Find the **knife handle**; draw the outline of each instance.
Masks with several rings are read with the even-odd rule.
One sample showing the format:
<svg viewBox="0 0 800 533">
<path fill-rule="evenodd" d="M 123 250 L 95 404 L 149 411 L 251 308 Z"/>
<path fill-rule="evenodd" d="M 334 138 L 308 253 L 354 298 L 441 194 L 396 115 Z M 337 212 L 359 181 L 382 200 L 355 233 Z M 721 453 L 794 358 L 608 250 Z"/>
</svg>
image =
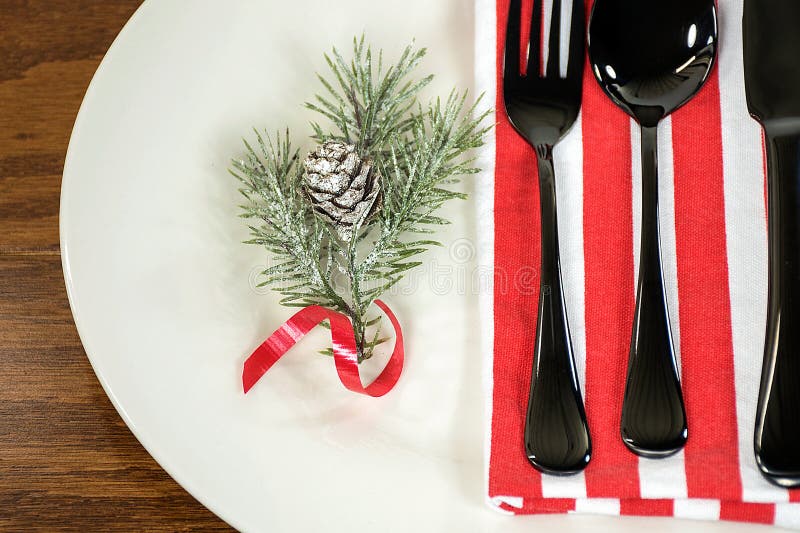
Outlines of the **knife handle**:
<svg viewBox="0 0 800 533">
<path fill-rule="evenodd" d="M 769 261 L 768 306 L 766 337 L 754 436 L 755 457 L 760 470 L 771 482 L 784 487 L 800 487 L 800 131 L 792 133 L 771 131 L 766 127 L 766 141 L 768 176 L 768 227 Z"/>
</svg>

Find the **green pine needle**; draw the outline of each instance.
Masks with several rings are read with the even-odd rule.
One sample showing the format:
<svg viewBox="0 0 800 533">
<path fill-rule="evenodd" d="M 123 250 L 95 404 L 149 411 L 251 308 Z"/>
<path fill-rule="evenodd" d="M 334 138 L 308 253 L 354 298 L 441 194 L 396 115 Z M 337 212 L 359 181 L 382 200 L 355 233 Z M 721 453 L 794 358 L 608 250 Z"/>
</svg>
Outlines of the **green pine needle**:
<svg viewBox="0 0 800 533">
<path fill-rule="evenodd" d="M 320 143 L 330 140 L 335 140 L 354 144 L 362 156 L 374 156 L 390 147 L 396 139 L 410 131 L 413 126 L 413 120 L 410 112 L 417 104 L 416 97 L 420 90 L 432 82 L 433 76 L 429 75 L 419 80 L 410 80 L 409 76 L 426 54 L 426 49 L 415 50 L 411 45 L 406 47 L 397 63 L 384 69 L 382 50 L 378 54 L 378 65 L 374 65 L 371 47 L 365 45 L 364 35 L 359 39 L 353 39 L 353 56 L 348 62 L 335 47 L 331 53 L 324 56 L 334 80 L 330 81 L 321 75 L 316 74 L 325 91 L 323 95 L 315 95 L 315 101 L 305 103 L 306 107 L 322 115 L 334 125 L 337 131 L 327 132 L 317 123 L 312 123 L 315 140 Z"/>
</svg>

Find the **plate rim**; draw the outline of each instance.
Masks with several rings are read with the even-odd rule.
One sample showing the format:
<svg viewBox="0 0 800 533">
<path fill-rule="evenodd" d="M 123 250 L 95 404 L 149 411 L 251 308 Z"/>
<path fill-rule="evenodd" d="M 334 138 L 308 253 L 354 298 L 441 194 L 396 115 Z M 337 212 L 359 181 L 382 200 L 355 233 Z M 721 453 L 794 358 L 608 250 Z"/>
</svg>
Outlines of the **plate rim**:
<svg viewBox="0 0 800 533">
<path fill-rule="evenodd" d="M 98 77 L 103 75 L 113 55 L 144 13 L 153 4 L 153 0 L 144 0 L 136 9 L 117 34 L 95 70 L 84 94 L 72 128 L 65 157 L 59 196 L 59 240 L 61 264 L 70 312 L 85 354 L 104 392 L 132 435 L 163 471 L 186 492 L 218 518 L 236 530 L 244 530 L 242 523 L 204 498 L 189 480 L 165 465 L 167 461 L 157 450 L 156 446 L 143 436 L 112 389 L 105 376 L 100 369 L 98 361 L 89 343 L 85 328 L 76 311 L 77 307 L 75 291 L 71 274 L 70 247 L 65 236 L 65 231 L 69 218 L 65 206 L 65 197 L 70 198 L 69 184 L 75 179 L 71 170 L 75 156 L 75 140 L 84 126 L 88 106 L 95 94 Z"/>
</svg>

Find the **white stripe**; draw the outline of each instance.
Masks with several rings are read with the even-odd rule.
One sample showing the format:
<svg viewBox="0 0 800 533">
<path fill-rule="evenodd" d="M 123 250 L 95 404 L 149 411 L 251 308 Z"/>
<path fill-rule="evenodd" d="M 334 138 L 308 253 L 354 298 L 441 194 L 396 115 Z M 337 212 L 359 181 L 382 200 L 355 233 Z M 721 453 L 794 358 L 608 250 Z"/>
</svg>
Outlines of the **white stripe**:
<svg viewBox="0 0 800 533">
<path fill-rule="evenodd" d="M 479 298 L 481 333 L 481 351 L 483 355 L 484 433 L 484 482 L 485 492 L 488 496 L 489 476 L 489 463 L 491 451 L 491 427 L 493 407 L 493 355 L 494 333 L 493 288 L 494 250 L 494 206 L 495 130 L 493 127 L 487 136 L 486 145 L 479 151 L 477 166 L 485 170 L 476 176 L 478 257 L 479 270 L 489 275 L 480 276 L 486 283 L 479 287 Z M 497 39 L 496 31 L 497 25 L 495 0 L 476 0 L 475 35 L 475 83 L 478 94 L 485 93 L 484 105 L 493 106 L 496 101 L 496 88 L 495 84 Z"/>
<path fill-rule="evenodd" d="M 653 459 L 639 458 L 638 462 L 641 497 L 647 499 L 670 498 L 688 498 L 683 450 L 674 455 L 663 459 Z"/>
<path fill-rule="evenodd" d="M 303 338 L 305 334 L 290 320 L 284 324 L 282 328 L 284 332 L 292 338 L 295 342 L 299 342 L 299 340 Z"/>
<path fill-rule="evenodd" d="M 585 399 L 586 338 L 585 333 L 585 291 L 583 233 L 583 159 L 581 117 L 579 116 L 575 124 L 568 134 L 554 149 L 554 163 L 557 186 L 558 232 L 564 294 L 578 379 Z M 542 489 L 544 497 L 586 497 L 586 486 L 583 472 L 568 477 L 542 476 Z"/>
<path fill-rule="evenodd" d="M 674 162 L 671 117 L 667 116 L 660 124 L 658 130 L 658 153 L 659 221 L 663 275 L 673 341 L 678 366 L 680 370 L 680 337 L 675 224 Z M 672 456 L 658 460 L 639 458 L 638 464 L 641 496 L 645 498 L 687 498 L 687 488 L 684 455 L 682 451 Z M 639 125 L 631 119 L 633 191 L 634 262 L 637 277 L 639 265 L 639 253 L 641 241 L 641 138 Z"/>
<path fill-rule="evenodd" d="M 572 14 L 572 0 L 563 0 L 560 8 L 559 33 L 559 73 L 561 77 L 566 77 L 568 65 L 570 31 L 570 27 Z M 544 0 L 542 7 L 543 11 L 542 18 L 543 24 L 541 40 L 541 60 L 540 73 L 544 73 L 550 54 L 549 45 L 550 31 L 552 19 L 552 0 Z M 534 9 L 538 9 L 538 6 L 534 5 Z M 534 33 L 533 27 L 530 34 Z"/>
<path fill-rule="evenodd" d="M 541 57 L 540 74 L 544 74 L 550 53 L 549 48 L 549 42 L 552 13 L 552 0 L 544 0 L 542 4 L 542 26 L 541 30 L 542 34 L 540 39 L 541 49 Z M 533 9 L 539 9 L 539 7 L 535 1 L 534 4 Z M 535 33 L 535 28 L 531 28 L 531 35 Z"/>
<path fill-rule="evenodd" d="M 709 499 L 678 499 L 674 501 L 673 510 L 673 514 L 676 518 L 680 518 L 700 520 L 719 520 L 721 504 L 719 500 Z"/>
<path fill-rule="evenodd" d="M 577 499 L 575 506 L 575 513 L 608 515 L 617 516 L 620 514 L 620 503 L 619 499 L 605 498 L 594 498 L 590 499 Z"/>
<path fill-rule="evenodd" d="M 572 14 L 573 0 L 563 0 L 561 9 L 560 46 L 560 66 L 559 71 L 561 76 L 565 78 L 567 75 L 569 56 L 570 26 L 572 21 Z M 573 36 L 575 39 L 579 36 Z"/>
<path fill-rule="evenodd" d="M 775 505 L 775 512 L 774 525 L 781 527 L 795 529 L 800 529 L 800 503 L 783 503 Z"/>
<path fill-rule="evenodd" d="M 673 151 L 673 138 L 671 117 L 667 116 L 661 123 L 658 130 L 659 213 L 659 225 L 661 234 L 662 262 L 665 289 L 669 314 L 670 325 L 679 374 L 681 369 L 680 348 L 680 334 L 677 262 L 677 244 L 675 218 L 674 156 Z"/>
<path fill-rule="evenodd" d="M 732 331 L 737 409 L 739 456 L 744 500 L 749 501 L 787 501 L 787 492 L 771 485 L 759 474 L 753 455 L 753 432 L 766 321 L 767 261 L 767 247 L 763 179 L 763 163 L 760 126 L 749 117 L 746 105 L 742 59 L 741 23 L 743 0 L 727 0 L 719 13 L 720 40 L 725 45 L 720 47 L 718 68 L 720 79 L 725 208 Z"/>
</svg>

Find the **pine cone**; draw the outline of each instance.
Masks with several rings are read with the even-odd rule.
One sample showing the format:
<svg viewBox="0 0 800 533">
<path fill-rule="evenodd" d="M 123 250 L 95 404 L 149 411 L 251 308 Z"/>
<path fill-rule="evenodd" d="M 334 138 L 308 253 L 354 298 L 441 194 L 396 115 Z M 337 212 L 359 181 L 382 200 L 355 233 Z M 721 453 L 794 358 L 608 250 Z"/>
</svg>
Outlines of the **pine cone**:
<svg viewBox="0 0 800 533">
<path fill-rule="evenodd" d="M 380 182 L 381 178 L 369 159 L 362 160 L 356 152 L 354 146 L 338 142 L 330 141 L 320 146 L 305 158 L 304 186 L 315 211 L 333 225 L 343 239 L 348 240 L 352 237 L 353 231 L 376 212 L 380 204 L 381 191 Z"/>
</svg>

